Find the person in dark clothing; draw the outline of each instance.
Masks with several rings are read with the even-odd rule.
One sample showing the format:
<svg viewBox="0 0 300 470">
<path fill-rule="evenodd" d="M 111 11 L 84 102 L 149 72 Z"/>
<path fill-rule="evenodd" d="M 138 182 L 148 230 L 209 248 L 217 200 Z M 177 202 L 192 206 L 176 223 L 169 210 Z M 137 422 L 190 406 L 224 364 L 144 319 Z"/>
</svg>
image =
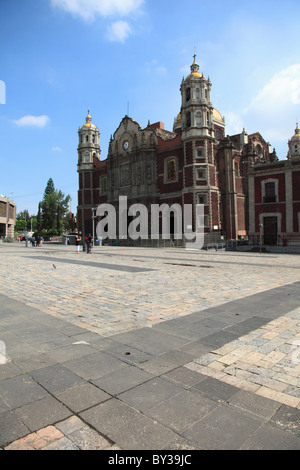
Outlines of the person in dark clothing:
<svg viewBox="0 0 300 470">
<path fill-rule="evenodd" d="M 87 244 L 87 254 L 91 253 L 92 246 L 93 240 L 93 239 L 91 235 L 92 234 L 89 234 L 86 240 Z"/>
</svg>

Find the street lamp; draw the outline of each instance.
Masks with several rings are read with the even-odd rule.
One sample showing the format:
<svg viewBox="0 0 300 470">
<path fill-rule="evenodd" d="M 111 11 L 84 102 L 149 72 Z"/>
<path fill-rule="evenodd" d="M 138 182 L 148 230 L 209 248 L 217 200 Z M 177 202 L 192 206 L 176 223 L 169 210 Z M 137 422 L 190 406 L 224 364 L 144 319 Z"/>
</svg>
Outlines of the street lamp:
<svg viewBox="0 0 300 470">
<path fill-rule="evenodd" d="M 263 224 L 261 223 L 259 224 L 260 234 L 260 255 L 262 252 L 262 234 Z"/>
<path fill-rule="evenodd" d="M 92 218 L 92 225 L 93 229 L 92 227 L 93 232 L 92 234 L 92 238 L 93 248 L 95 245 L 94 237 L 95 231 L 95 219 L 96 217 L 95 212 L 97 209 L 97 207 L 93 207 L 92 210 L 93 213 Z"/>
</svg>

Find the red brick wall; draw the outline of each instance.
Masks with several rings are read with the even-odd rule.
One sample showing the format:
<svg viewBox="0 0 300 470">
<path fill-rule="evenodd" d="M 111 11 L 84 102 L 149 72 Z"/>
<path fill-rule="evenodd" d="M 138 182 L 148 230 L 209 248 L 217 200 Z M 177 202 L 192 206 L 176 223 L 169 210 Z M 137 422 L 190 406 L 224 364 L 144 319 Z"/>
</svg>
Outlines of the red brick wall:
<svg viewBox="0 0 300 470">
<path fill-rule="evenodd" d="M 188 167 L 184 169 L 185 185 L 185 187 L 188 187 L 193 185 L 193 167 Z"/>
<path fill-rule="evenodd" d="M 292 175 L 293 193 L 293 200 L 296 201 L 300 201 L 300 171 L 294 171 Z"/>
<path fill-rule="evenodd" d="M 298 214 L 299 212 L 300 214 L 300 202 L 294 202 L 293 207 L 293 226 L 294 232 L 299 232 Z"/>
<path fill-rule="evenodd" d="M 84 188 L 90 188 L 91 186 L 91 173 L 89 172 L 84 172 L 83 179 L 84 177 Z"/>
<path fill-rule="evenodd" d="M 192 142 L 187 142 L 185 145 L 185 161 L 186 165 L 192 164 L 193 162 L 193 146 Z"/>
</svg>

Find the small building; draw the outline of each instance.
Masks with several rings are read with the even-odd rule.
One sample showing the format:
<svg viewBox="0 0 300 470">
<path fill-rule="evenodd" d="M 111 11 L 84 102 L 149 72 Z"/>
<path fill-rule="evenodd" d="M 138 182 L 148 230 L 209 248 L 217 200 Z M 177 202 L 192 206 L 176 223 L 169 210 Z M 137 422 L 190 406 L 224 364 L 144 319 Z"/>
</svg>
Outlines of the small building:
<svg viewBox="0 0 300 470">
<path fill-rule="evenodd" d="M 14 202 L 4 196 L 0 192 L 0 238 L 14 238 L 14 229 L 16 222 L 16 206 Z"/>
<path fill-rule="evenodd" d="M 249 237 L 257 240 L 260 236 L 264 245 L 279 245 L 283 246 L 292 245 L 300 245 L 300 130 L 297 123 L 294 136 L 288 141 L 288 154 L 286 160 L 269 162 L 258 162 L 253 166 L 249 172 Z"/>
</svg>

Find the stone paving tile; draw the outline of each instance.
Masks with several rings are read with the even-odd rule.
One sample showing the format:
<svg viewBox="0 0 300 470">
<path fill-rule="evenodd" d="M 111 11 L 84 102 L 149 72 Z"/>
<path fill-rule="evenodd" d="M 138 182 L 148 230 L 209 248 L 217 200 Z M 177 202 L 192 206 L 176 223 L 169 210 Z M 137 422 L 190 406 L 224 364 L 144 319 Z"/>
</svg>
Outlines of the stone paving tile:
<svg viewBox="0 0 300 470">
<path fill-rule="evenodd" d="M 76 265 L 76 255 L 72 247 L 52 247 L 46 246 L 42 249 L 26 248 L 20 244 L 10 247 L 2 246 L 0 251 L 6 255 L 0 258 L 0 265 L 3 276 L 0 280 L 1 292 L 11 298 L 76 325 L 107 336 L 145 326 L 150 326 L 167 319 L 177 318 L 253 294 L 300 280 L 300 273 L 297 256 L 244 254 L 221 252 L 215 253 L 168 249 L 163 250 L 113 247 L 95 247 L 89 261 L 122 266 L 143 267 L 154 271 L 135 274 L 131 273 L 106 270 L 86 265 Z M 30 278 L 31 273 L 35 280 L 35 289 L 29 289 L 22 276 L 25 270 Z M 56 262 L 57 269 L 53 269 L 52 256 L 73 262 L 71 264 Z M 88 263 L 86 253 L 79 253 L 81 263 Z M 184 266 L 188 260 L 195 268 Z M 7 269 L 12 265 L 16 266 L 14 270 Z M 247 277 L 243 274 L 247 265 Z M 207 270 L 202 266 L 212 266 Z"/>
<path fill-rule="evenodd" d="M 244 336 L 195 360 L 185 366 L 207 377 L 214 377 L 226 383 L 255 393 L 260 396 L 271 399 L 292 407 L 300 408 L 300 361 L 298 356 L 300 323 L 300 307 L 291 312 L 266 324 Z M 258 338 L 264 339 L 260 344 Z M 286 346 L 283 352 L 282 345 Z"/>
<path fill-rule="evenodd" d="M 76 257 L 74 247 L 46 246 L 42 250 L 16 245 L 1 246 L 0 269 L 1 306 L 0 339 L 8 345 L 8 362 L 0 367 L 0 440 L 5 449 L 51 450 L 185 449 L 244 448 L 299 448 L 300 376 L 299 290 L 300 270 L 297 256 L 261 255 L 252 253 L 198 252 L 176 249 L 96 248 L 90 258 L 83 253 Z M 35 281 L 35 288 L 30 290 L 24 280 L 24 269 Z M 29 394 L 22 395 L 26 384 Z"/>
</svg>

